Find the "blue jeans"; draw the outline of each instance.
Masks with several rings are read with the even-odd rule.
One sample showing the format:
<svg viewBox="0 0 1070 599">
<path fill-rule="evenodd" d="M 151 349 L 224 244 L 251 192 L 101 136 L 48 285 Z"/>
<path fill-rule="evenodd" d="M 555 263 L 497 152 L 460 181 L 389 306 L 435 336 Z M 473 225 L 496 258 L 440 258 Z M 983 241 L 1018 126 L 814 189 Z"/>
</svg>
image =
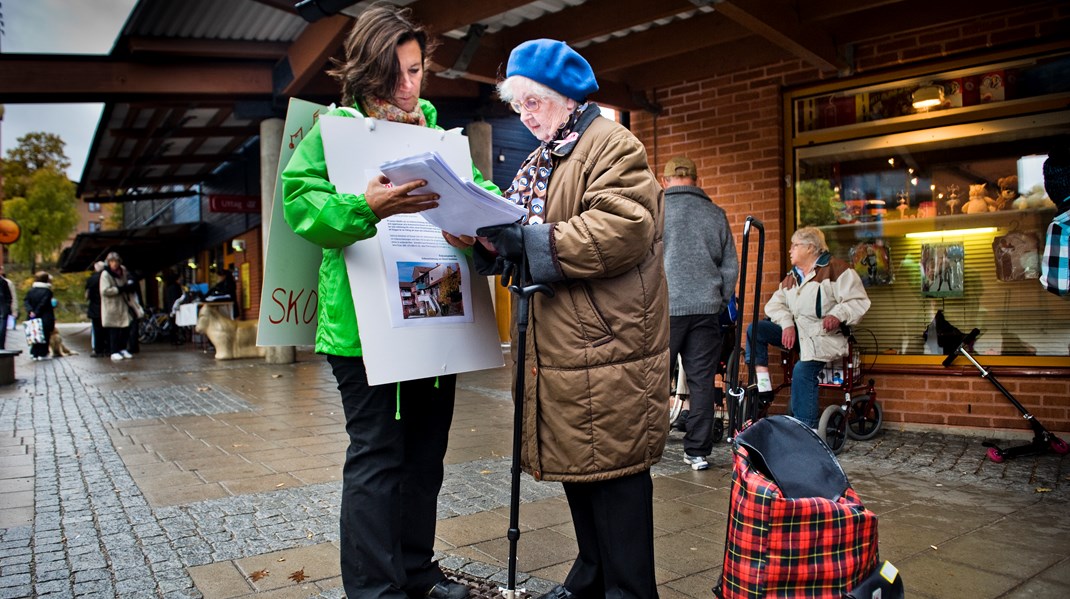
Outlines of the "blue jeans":
<svg viewBox="0 0 1070 599">
<path fill-rule="evenodd" d="M 824 361 L 807 361 L 797 360 L 793 368 L 790 401 L 790 409 L 793 416 L 812 428 L 817 428 L 819 420 L 818 385 L 818 376 L 825 366 Z M 753 350 L 755 365 L 769 366 L 768 349 L 769 344 L 781 347 L 783 329 L 771 321 L 762 320 L 748 325 L 746 347 L 746 356 L 748 363 Z"/>
</svg>

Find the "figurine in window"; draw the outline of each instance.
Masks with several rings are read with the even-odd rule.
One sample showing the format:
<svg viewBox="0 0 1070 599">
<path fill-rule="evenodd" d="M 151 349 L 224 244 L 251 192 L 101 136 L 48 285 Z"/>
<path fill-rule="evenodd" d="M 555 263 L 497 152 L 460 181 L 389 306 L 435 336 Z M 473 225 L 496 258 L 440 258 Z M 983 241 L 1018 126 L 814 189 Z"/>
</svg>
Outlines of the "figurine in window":
<svg viewBox="0 0 1070 599">
<path fill-rule="evenodd" d="M 952 184 L 947 187 L 946 199 L 941 207 L 938 202 L 937 211 L 937 215 L 947 215 L 961 213 L 961 207 L 960 189 L 957 184 Z"/>
<path fill-rule="evenodd" d="M 985 193 L 986 184 L 982 184 L 970 185 L 969 201 L 962 207 L 962 213 L 967 214 L 976 214 L 994 211 L 995 207 L 990 203 L 992 202 Z"/>
<path fill-rule="evenodd" d="M 1015 175 L 999 178 L 997 182 L 999 189 L 999 193 L 995 201 L 995 206 L 996 210 L 1008 210 L 1012 209 L 1013 202 L 1018 198 L 1018 177 Z"/>
</svg>

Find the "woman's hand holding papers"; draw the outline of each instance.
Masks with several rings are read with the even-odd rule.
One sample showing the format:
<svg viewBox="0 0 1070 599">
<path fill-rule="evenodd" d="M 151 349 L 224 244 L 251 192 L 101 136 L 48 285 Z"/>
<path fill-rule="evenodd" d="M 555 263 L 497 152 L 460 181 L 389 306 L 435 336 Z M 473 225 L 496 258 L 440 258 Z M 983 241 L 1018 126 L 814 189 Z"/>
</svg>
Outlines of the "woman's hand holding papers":
<svg viewBox="0 0 1070 599">
<path fill-rule="evenodd" d="M 442 230 L 443 238 L 452 246 L 459 249 L 467 249 L 473 246 L 477 241 L 489 252 L 493 254 L 497 253 L 492 243 L 485 237 L 476 237 L 465 235 L 460 235 L 456 236 Z"/>
<path fill-rule="evenodd" d="M 373 213 L 382 220 L 395 214 L 410 213 L 416 213 L 437 207 L 439 196 L 435 194 L 424 194 L 408 195 L 413 191 L 426 185 L 426 181 L 419 180 L 397 185 L 390 185 L 389 179 L 382 175 L 370 181 L 365 194 L 365 199 Z"/>
<path fill-rule="evenodd" d="M 475 243 L 476 238 L 466 235 L 462 235 L 456 236 L 446 232 L 447 231 L 442 231 L 442 235 L 448 244 L 458 249 L 464 250 L 469 248 Z"/>
</svg>

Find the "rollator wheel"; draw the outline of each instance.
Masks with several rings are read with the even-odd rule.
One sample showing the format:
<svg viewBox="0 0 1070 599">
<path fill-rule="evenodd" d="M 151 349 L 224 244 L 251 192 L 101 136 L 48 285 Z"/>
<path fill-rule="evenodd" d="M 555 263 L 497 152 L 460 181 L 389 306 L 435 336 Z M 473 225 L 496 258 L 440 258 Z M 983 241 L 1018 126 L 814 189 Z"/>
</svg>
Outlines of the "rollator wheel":
<svg viewBox="0 0 1070 599">
<path fill-rule="evenodd" d="M 1070 445 L 1067 444 L 1067 442 L 1057 437 L 1053 437 L 1050 443 L 1051 450 L 1055 453 L 1060 455 L 1064 455 L 1070 452 Z"/>
<path fill-rule="evenodd" d="M 711 433 L 711 438 L 713 443 L 721 442 L 724 432 L 724 426 L 723 419 L 719 416 L 715 416 L 713 422 Z"/>
<path fill-rule="evenodd" d="M 1002 463 L 1005 459 L 1002 453 L 998 448 L 994 447 L 990 447 L 987 451 L 987 456 L 992 462 L 997 463 Z"/>
<path fill-rule="evenodd" d="M 858 440 L 868 440 L 879 434 L 883 419 L 883 410 L 876 400 L 872 399 L 870 395 L 864 395 L 852 400 L 852 404 L 848 412 L 848 423 L 847 434 L 850 438 Z"/>
<path fill-rule="evenodd" d="M 843 409 L 838 405 L 833 405 L 827 407 L 822 414 L 819 421 L 817 434 L 824 439 L 827 444 L 834 454 L 839 454 L 844 447 L 847 435 L 847 424 L 845 415 Z"/>
</svg>

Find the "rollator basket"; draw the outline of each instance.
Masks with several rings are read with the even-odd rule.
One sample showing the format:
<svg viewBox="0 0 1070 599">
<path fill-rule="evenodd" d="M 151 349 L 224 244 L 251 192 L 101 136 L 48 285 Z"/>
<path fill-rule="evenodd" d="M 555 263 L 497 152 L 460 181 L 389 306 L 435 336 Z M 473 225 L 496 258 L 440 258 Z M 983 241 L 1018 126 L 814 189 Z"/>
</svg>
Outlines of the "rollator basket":
<svg viewBox="0 0 1070 599">
<path fill-rule="evenodd" d="M 734 442 L 734 465 L 722 579 L 714 592 L 725 599 L 775 597 L 838 599 L 845 597 L 878 568 L 878 537 L 876 515 L 864 507 L 833 454 L 810 428 L 789 416 L 773 416 L 760 420 L 737 435 Z"/>
</svg>

